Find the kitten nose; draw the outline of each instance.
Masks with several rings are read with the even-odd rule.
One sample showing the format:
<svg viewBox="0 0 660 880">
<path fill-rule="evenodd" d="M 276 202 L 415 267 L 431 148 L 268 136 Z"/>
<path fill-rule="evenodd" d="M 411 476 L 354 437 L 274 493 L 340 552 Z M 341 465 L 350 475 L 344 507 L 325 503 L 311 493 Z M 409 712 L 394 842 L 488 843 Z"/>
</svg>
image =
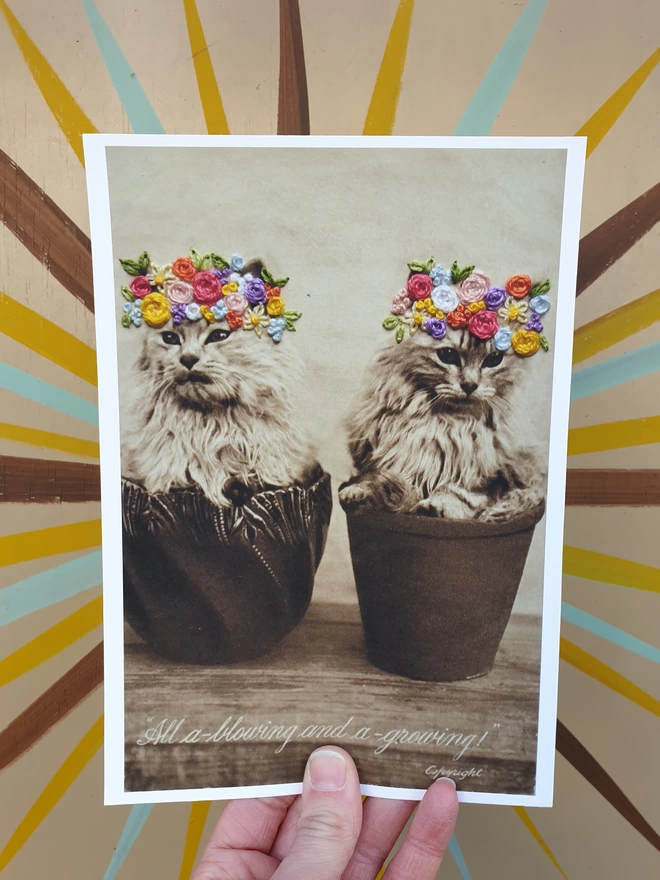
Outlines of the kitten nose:
<svg viewBox="0 0 660 880">
<path fill-rule="evenodd" d="M 461 383 L 461 387 L 464 392 L 466 396 L 470 396 L 474 392 L 478 386 L 477 383 L 465 382 L 466 383 Z"/>
<path fill-rule="evenodd" d="M 182 355 L 180 358 L 180 363 L 189 370 L 191 370 L 199 360 L 199 358 L 191 355 Z"/>
</svg>

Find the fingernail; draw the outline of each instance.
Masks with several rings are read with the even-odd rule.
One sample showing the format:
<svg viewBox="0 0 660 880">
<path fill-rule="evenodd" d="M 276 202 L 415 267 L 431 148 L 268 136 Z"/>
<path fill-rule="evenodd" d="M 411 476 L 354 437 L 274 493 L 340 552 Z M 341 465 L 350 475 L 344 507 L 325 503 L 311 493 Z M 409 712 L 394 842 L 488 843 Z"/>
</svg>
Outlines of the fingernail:
<svg viewBox="0 0 660 880">
<path fill-rule="evenodd" d="M 309 759 L 309 775 L 311 784 L 314 789 L 320 791 L 338 791 L 344 788 L 346 780 L 346 761 L 340 752 L 328 749 L 319 749 L 312 753 Z"/>
<path fill-rule="evenodd" d="M 441 777 L 437 780 L 440 782 L 449 783 L 456 791 L 456 784 L 454 780 L 452 778 L 448 777 Z"/>
</svg>

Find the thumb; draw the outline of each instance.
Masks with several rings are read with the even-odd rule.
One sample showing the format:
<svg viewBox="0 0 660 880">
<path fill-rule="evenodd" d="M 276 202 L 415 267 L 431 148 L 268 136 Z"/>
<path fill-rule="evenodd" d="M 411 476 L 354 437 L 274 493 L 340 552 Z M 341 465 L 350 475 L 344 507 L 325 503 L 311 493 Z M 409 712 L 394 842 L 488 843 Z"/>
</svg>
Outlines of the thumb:
<svg viewBox="0 0 660 880">
<path fill-rule="evenodd" d="M 274 874 L 272 880 L 331 880 L 339 880 L 353 853 L 360 832 L 362 820 L 362 806 L 358 777 L 354 762 L 344 750 L 334 747 L 323 747 L 313 752 L 308 761 L 304 776 L 300 815 L 295 838 L 288 853 Z"/>
</svg>

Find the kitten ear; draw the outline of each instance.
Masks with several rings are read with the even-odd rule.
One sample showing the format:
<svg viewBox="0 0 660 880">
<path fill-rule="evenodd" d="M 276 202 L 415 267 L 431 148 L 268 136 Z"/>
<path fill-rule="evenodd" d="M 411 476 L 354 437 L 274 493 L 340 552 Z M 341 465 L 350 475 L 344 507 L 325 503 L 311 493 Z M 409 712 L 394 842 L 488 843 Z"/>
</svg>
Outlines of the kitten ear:
<svg viewBox="0 0 660 880">
<path fill-rule="evenodd" d="M 244 265 L 243 274 L 251 273 L 254 277 L 259 278 L 261 277 L 261 273 L 264 266 L 264 262 L 260 259 L 255 259 Z"/>
</svg>

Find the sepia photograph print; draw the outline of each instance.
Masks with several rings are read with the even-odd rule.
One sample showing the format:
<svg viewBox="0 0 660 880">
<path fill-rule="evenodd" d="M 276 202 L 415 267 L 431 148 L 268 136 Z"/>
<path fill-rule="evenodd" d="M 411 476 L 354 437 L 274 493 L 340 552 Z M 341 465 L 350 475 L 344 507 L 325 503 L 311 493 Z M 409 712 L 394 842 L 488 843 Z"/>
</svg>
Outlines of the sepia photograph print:
<svg viewBox="0 0 660 880">
<path fill-rule="evenodd" d="M 116 805 L 299 793 L 308 754 L 319 744 L 341 745 L 356 761 L 364 794 L 419 799 L 436 777 L 452 777 L 464 802 L 542 806 L 552 804 L 557 689 L 563 518 L 574 299 L 584 154 L 582 138 L 243 137 L 85 135 L 93 252 L 100 396 L 106 701 L 105 801 Z"/>
</svg>

